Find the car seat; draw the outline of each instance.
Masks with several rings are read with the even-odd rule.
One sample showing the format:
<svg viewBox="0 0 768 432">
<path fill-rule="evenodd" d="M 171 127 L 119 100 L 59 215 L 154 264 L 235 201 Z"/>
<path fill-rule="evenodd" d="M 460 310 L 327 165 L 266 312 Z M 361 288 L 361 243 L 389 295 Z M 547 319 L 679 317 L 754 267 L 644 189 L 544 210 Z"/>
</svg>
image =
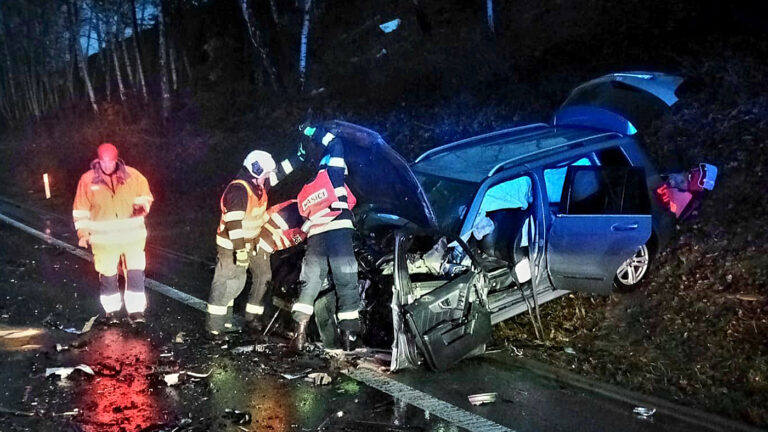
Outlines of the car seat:
<svg viewBox="0 0 768 432">
<path fill-rule="evenodd" d="M 522 229 L 526 219 L 530 217 L 530 207 L 524 210 L 518 208 L 498 210 L 486 213 L 486 216 L 493 221 L 495 229 L 482 238 L 479 242 L 479 249 L 488 256 L 493 257 L 506 262 L 512 267 L 528 256 L 527 249 L 521 246 L 522 240 Z"/>
</svg>

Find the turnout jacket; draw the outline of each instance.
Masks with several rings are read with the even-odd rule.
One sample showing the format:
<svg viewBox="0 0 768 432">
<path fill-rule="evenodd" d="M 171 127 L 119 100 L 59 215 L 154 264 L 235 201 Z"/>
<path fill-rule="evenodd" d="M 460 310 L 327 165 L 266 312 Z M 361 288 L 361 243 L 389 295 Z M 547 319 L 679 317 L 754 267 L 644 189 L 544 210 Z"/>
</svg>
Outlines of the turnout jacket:
<svg viewBox="0 0 768 432">
<path fill-rule="evenodd" d="M 228 184 L 220 200 L 221 216 L 217 231 L 216 244 L 226 249 L 237 250 L 253 248 L 254 239 L 258 236 L 263 226 L 269 219 L 267 212 L 268 197 L 267 193 L 269 189 L 290 174 L 301 161 L 296 156 L 284 160 L 279 163 L 275 172 L 271 172 L 262 189 L 251 180 L 255 179 L 245 167 L 241 167 L 235 179 Z"/>
<path fill-rule="evenodd" d="M 73 205 L 73 220 L 79 239 L 89 234 L 91 245 L 114 245 L 146 240 L 147 234 L 143 217 L 149 212 L 153 199 L 147 180 L 138 170 L 126 165 L 122 160 L 118 160 L 115 171 L 109 175 L 104 173 L 98 160 L 91 162 L 91 169 L 82 175 L 79 181 Z"/>
<path fill-rule="evenodd" d="M 318 168 L 318 172 L 314 179 L 303 187 L 298 197 L 299 212 L 307 219 L 301 229 L 306 232 L 308 237 L 324 232 L 339 229 L 354 229 L 352 209 L 356 201 L 344 182 L 349 171 L 344 158 L 344 149 L 342 140 L 331 131 L 318 128 L 310 139 L 325 147 Z"/>
</svg>

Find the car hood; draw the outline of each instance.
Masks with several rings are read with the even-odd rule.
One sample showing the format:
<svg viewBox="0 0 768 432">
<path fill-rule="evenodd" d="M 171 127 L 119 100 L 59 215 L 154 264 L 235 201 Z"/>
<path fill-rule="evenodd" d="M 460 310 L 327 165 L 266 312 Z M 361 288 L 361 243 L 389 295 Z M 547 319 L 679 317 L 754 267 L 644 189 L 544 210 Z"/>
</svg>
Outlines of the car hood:
<svg viewBox="0 0 768 432">
<path fill-rule="evenodd" d="M 685 79 L 681 77 L 659 72 L 631 71 L 609 74 L 590 81 L 575 88 L 554 116 L 553 124 L 557 126 L 583 126 L 607 130 L 631 135 L 643 130 L 678 101 L 676 91 Z"/>
<path fill-rule="evenodd" d="M 345 182 L 357 199 L 356 214 L 363 216 L 366 220 L 377 219 L 379 223 L 401 225 L 410 222 L 422 228 L 433 229 L 437 227 L 434 213 L 422 188 L 404 158 L 388 145 L 377 132 L 355 124 L 335 120 L 322 124 L 344 142 L 344 159 L 349 171 Z M 304 183 L 311 179 L 316 172 L 316 164 L 303 169 L 276 187 L 275 194 L 270 193 L 270 198 L 286 199 L 295 198 Z"/>
</svg>

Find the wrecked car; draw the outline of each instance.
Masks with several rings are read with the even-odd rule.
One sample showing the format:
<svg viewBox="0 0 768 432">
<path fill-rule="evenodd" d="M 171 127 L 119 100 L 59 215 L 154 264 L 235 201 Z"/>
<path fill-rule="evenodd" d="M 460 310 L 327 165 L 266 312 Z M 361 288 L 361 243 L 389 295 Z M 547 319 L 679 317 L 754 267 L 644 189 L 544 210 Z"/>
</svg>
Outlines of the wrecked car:
<svg viewBox="0 0 768 432">
<path fill-rule="evenodd" d="M 423 364 L 440 371 L 469 356 L 482 353 L 491 336 L 491 325 L 521 313 L 537 314 L 539 305 L 575 290 L 606 295 L 618 288 L 631 289 L 647 276 L 652 258 L 673 234 L 677 217 L 683 217 L 714 184 L 717 168 L 703 163 L 689 173 L 660 176 L 634 135 L 678 100 L 675 94 L 683 79 L 662 73 L 632 72 L 607 75 L 577 87 L 554 116 L 552 124 L 538 123 L 498 131 L 448 144 L 423 153 L 409 166 L 376 132 L 338 120 L 330 125 L 344 138 L 350 188 L 360 199 L 355 211 L 357 231 L 356 244 L 367 344 L 392 348 L 391 371 Z M 291 248 L 273 260 L 275 285 L 287 286 L 295 282 L 297 260 L 301 258 L 301 248 Z M 332 290 L 317 300 L 315 314 L 333 315 L 335 300 Z M 334 329 L 320 328 L 324 343 L 333 345 Z"/>
</svg>

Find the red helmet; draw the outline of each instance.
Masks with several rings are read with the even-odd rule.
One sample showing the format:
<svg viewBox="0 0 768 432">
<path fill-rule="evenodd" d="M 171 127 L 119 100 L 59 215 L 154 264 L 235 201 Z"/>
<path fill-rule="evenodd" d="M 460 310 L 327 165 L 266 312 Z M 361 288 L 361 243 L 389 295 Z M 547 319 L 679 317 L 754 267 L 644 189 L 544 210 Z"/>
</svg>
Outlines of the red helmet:
<svg viewBox="0 0 768 432">
<path fill-rule="evenodd" d="M 109 143 L 102 143 L 97 149 L 97 154 L 99 159 L 114 160 L 118 160 L 118 150 L 113 144 Z"/>
</svg>

